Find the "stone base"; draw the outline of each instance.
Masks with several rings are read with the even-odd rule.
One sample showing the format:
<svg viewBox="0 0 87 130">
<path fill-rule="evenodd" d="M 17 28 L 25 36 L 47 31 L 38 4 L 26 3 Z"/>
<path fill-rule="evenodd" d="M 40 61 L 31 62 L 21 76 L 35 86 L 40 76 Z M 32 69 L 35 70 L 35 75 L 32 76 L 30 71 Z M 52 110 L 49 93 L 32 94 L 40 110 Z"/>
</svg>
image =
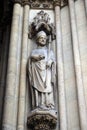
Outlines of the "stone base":
<svg viewBox="0 0 87 130">
<path fill-rule="evenodd" d="M 30 130 L 52 130 L 56 128 L 57 120 L 57 112 L 54 110 L 46 111 L 48 110 L 43 111 L 45 110 L 34 109 L 36 110 L 32 111 L 30 115 L 28 116 L 27 121 L 27 125 Z"/>
</svg>

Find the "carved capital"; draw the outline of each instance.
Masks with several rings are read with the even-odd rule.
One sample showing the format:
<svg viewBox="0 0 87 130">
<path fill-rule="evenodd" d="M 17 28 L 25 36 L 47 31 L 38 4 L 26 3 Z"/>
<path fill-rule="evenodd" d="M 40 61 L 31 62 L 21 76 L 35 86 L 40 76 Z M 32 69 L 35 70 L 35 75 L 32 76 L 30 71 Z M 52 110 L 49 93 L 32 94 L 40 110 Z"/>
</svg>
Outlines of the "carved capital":
<svg viewBox="0 0 87 130">
<path fill-rule="evenodd" d="M 22 5 L 29 5 L 30 1 L 29 3 L 29 0 L 22 0 Z"/>
<path fill-rule="evenodd" d="M 61 7 L 63 7 L 67 5 L 68 5 L 68 0 L 61 0 Z"/>
<path fill-rule="evenodd" d="M 17 3 L 22 4 L 22 1 L 20 0 L 14 0 L 14 3 Z"/>
<path fill-rule="evenodd" d="M 14 3 L 18 3 L 24 6 L 25 5 L 30 5 L 30 1 L 28 0 L 14 0 Z"/>
<path fill-rule="evenodd" d="M 61 6 L 61 0 L 54 0 L 53 3 L 54 7 L 57 6 Z"/>
</svg>

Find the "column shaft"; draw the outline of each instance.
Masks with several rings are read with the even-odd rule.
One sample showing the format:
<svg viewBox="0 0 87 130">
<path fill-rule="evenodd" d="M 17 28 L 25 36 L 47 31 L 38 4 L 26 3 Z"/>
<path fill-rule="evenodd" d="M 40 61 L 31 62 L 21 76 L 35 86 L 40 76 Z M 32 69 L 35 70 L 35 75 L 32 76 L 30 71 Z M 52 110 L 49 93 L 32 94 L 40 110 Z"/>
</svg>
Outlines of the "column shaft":
<svg viewBox="0 0 87 130">
<path fill-rule="evenodd" d="M 24 130 L 25 115 L 25 103 L 26 89 L 26 71 L 27 59 L 27 55 L 28 51 L 27 53 L 28 49 L 28 32 L 29 18 L 29 5 L 25 5 L 24 8 L 23 24 L 23 29 L 22 44 L 22 51 L 21 64 L 21 68 L 20 83 L 19 98 L 19 105 L 18 120 L 18 125 L 17 128 L 18 126 L 17 130 Z"/>
<path fill-rule="evenodd" d="M 86 16 L 87 14 L 87 0 L 84 0 L 85 4 Z"/>
<path fill-rule="evenodd" d="M 8 65 L 7 75 L 6 88 L 5 101 L 4 106 L 4 110 L 3 121 L 2 130 L 6 130 L 7 129 L 12 130 L 16 130 L 17 114 L 18 97 L 18 89 L 17 82 L 16 82 L 18 77 L 17 76 L 17 64 L 18 60 L 17 62 L 18 58 L 17 60 L 18 53 L 17 55 L 18 49 L 18 45 L 19 39 L 18 41 L 19 35 L 19 31 L 20 25 L 19 27 L 20 21 L 21 6 L 20 4 L 16 4 L 15 2 L 13 10 L 13 15 L 12 24 L 11 31 L 10 46 L 9 54 Z"/>
<path fill-rule="evenodd" d="M 55 8 L 55 13 L 56 27 L 56 40 L 57 44 L 56 42 L 57 52 L 57 72 L 58 78 L 57 76 L 58 87 L 59 101 L 59 113 L 60 115 L 59 114 L 60 118 L 60 130 L 67 130 L 67 125 L 66 110 L 65 95 L 64 80 L 64 76 L 63 63 L 62 48 L 62 43 L 61 28 L 61 15 L 60 8 L 61 7 L 57 6 Z"/>
<path fill-rule="evenodd" d="M 74 55 L 75 69 L 76 76 L 77 90 L 78 102 L 79 110 L 80 122 L 81 126 L 81 130 L 86 130 L 87 128 L 87 114 L 85 100 L 84 93 L 84 89 L 82 76 L 81 63 L 80 59 L 79 44 L 78 35 L 76 21 L 75 13 L 74 0 L 69 0 L 69 7 L 70 11 L 71 25 L 72 32 L 73 46 L 73 51 Z"/>
</svg>

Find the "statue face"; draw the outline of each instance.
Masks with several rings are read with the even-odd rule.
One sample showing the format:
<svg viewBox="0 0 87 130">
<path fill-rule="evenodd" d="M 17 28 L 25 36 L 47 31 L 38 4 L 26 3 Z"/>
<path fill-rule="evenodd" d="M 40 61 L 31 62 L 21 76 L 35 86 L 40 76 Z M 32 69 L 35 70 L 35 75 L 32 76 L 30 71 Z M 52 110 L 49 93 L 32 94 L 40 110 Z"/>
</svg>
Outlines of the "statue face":
<svg viewBox="0 0 87 130">
<path fill-rule="evenodd" d="M 37 44 L 41 46 L 45 46 L 46 44 L 46 40 L 47 40 L 46 36 L 41 35 L 41 37 L 40 35 L 37 39 Z"/>
</svg>

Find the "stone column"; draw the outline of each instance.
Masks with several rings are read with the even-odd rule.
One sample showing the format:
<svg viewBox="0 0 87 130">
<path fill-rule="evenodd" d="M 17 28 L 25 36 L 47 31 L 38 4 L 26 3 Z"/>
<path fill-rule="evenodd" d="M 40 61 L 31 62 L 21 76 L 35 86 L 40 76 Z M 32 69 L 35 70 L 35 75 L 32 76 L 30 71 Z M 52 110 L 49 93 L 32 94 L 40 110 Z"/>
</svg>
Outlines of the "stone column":
<svg viewBox="0 0 87 130">
<path fill-rule="evenodd" d="M 19 43 L 20 31 L 21 26 L 20 26 L 21 10 L 21 3 L 15 3 L 13 9 L 12 28 L 11 26 L 10 46 L 8 63 L 7 77 L 6 88 L 5 100 L 4 105 L 4 110 L 3 119 L 2 130 L 16 130 L 17 116 L 18 99 L 18 87 L 17 82 L 19 70 L 18 69 L 18 60 L 20 60 L 16 57 L 18 57 L 18 51 L 19 53 L 18 46 L 21 43 Z"/>
<path fill-rule="evenodd" d="M 27 60 L 28 56 L 27 58 L 28 48 L 28 32 L 29 18 L 29 6 L 27 1 L 27 4 L 24 0 L 24 6 L 23 11 L 24 11 L 23 15 L 24 13 L 23 18 L 23 28 L 22 43 L 22 51 L 21 64 L 21 68 L 20 79 L 20 83 L 19 98 L 19 106 L 18 119 L 18 123 L 17 130 L 21 130 L 19 129 L 23 130 L 25 129 L 24 126 L 25 126 L 24 121 L 25 123 L 25 104 L 26 90 L 26 70 L 27 62 L 28 58 Z"/>
<path fill-rule="evenodd" d="M 70 12 L 71 24 L 72 33 L 73 47 L 74 58 L 75 68 L 76 77 L 77 89 L 78 102 L 79 110 L 80 122 L 81 130 L 86 130 L 87 128 L 87 113 L 85 101 L 84 91 L 83 80 L 81 66 L 80 55 L 79 48 L 79 44 L 78 35 L 77 26 L 75 14 L 74 0 L 69 0 L 69 8 Z"/>
<path fill-rule="evenodd" d="M 66 109 L 65 94 L 64 81 L 64 77 L 63 62 L 62 47 L 62 42 L 61 27 L 61 16 L 60 5 L 60 1 L 56 3 L 54 3 L 55 11 L 55 16 L 56 30 L 56 47 L 57 51 L 56 49 L 57 57 L 57 79 L 58 89 L 59 103 L 59 114 L 60 122 L 59 120 L 60 124 L 60 130 L 67 130 L 67 124 Z"/>
<path fill-rule="evenodd" d="M 87 14 L 87 0 L 84 0 L 85 4 L 86 16 Z"/>
</svg>

